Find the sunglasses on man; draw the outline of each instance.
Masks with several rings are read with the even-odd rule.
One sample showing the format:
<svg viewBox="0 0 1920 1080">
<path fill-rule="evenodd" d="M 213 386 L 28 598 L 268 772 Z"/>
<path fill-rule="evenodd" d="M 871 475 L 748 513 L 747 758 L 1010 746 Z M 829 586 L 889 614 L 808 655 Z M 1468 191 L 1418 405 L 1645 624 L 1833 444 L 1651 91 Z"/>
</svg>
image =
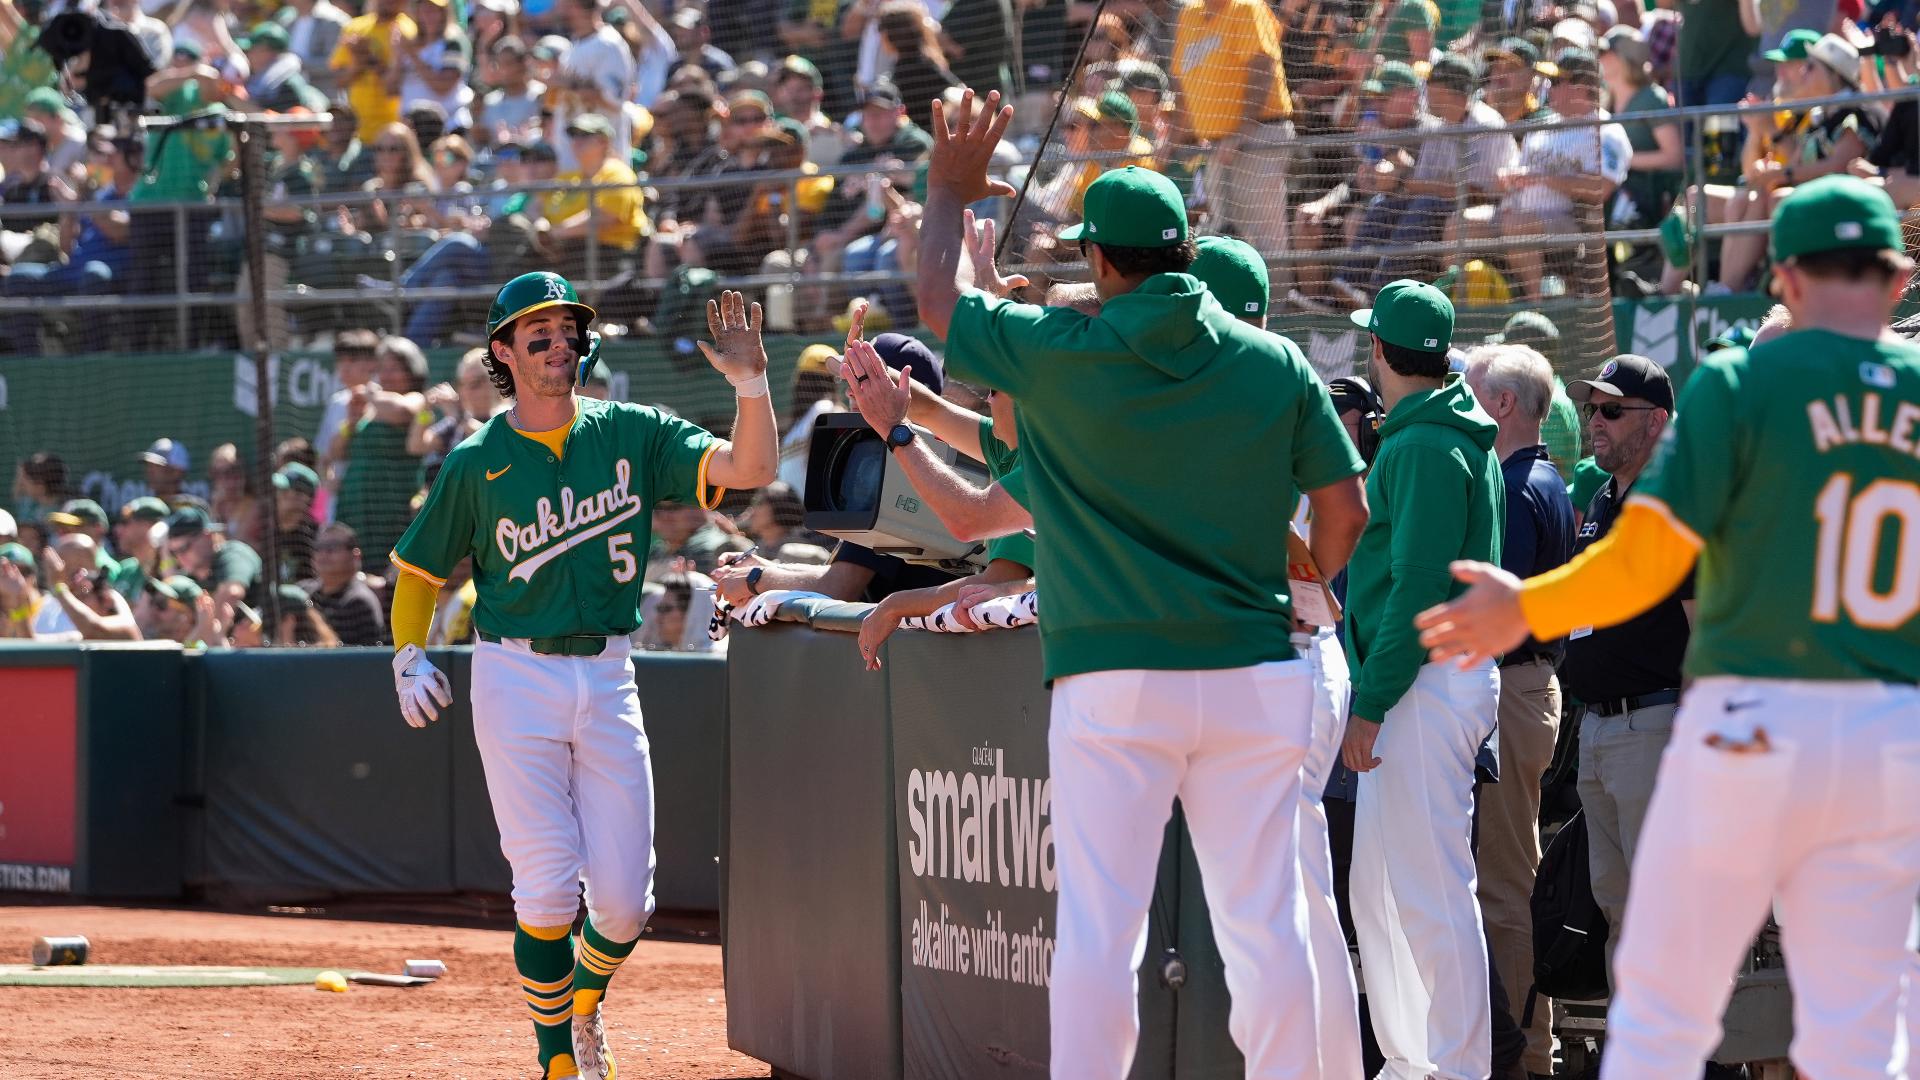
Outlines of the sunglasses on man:
<svg viewBox="0 0 1920 1080">
<path fill-rule="evenodd" d="M 1590 421 L 1596 413 L 1611 422 L 1620 420 L 1628 411 L 1654 411 L 1660 407 L 1649 405 L 1629 405 L 1613 402 L 1600 404 L 1587 404 L 1584 408 L 1584 417 Z"/>
</svg>

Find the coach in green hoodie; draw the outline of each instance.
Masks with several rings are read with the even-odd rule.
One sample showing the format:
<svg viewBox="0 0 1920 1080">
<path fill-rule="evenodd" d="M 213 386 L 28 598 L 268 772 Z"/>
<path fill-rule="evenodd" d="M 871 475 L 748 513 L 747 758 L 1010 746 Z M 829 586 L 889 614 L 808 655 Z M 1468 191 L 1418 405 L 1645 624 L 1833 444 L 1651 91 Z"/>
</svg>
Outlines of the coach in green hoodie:
<svg viewBox="0 0 1920 1080">
<path fill-rule="evenodd" d="M 1492 1068 L 1487 959 L 1470 842 L 1475 754 L 1497 722 L 1498 672 L 1492 663 L 1461 672 L 1451 664 L 1428 663 L 1412 621 L 1416 614 L 1465 590 L 1448 571 L 1456 558 L 1498 563 L 1504 518 L 1504 486 L 1494 448 L 1497 428 L 1447 362 L 1455 311 L 1444 293 L 1428 284 L 1401 279 L 1380 290 L 1374 307 L 1352 315 L 1373 337 L 1372 375 L 1388 411 L 1366 488 L 1371 517 L 1350 562 L 1346 614 L 1354 696 L 1342 755 L 1359 773 L 1350 894 L 1373 1026 L 1390 1075 L 1482 1080 Z"/>
<path fill-rule="evenodd" d="M 1253 1076 L 1288 1075 L 1315 1056 L 1314 988 L 1295 843 L 1302 768 L 1311 733 L 1312 670 L 1295 652 L 1286 562 L 1274 549 L 1302 489 L 1316 510 L 1315 556 L 1328 573 L 1343 565 L 1364 519 L 1357 458 L 1322 385 L 1297 349 L 1234 318 L 1188 270 L 1194 258 L 1183 197 L 1168 178 L 1141 167 L 1108 170 L 1084 194 L 1084 220 L 1061 235 L 1081 246 L 1102 305 L 1099 315 L 1003 301 L 966 288 L 962 247 L 963 207 L 997 191 L 986 170 L 1011 114 L 993 100 L 973 119 L 970 100 L 949 114 L 937 101 L 915 289 L 922 321 L 946 339 L 948 371 L 1018 398 L 1023 464 L 1046 610 L 1040 624 L 1046 674 L 1054 683 L 1048 734 L 1058 875 L 1058 934 L 1050 976 L 1052 1074 L 1093 1080 L 1124 1080 L 1137 1042 L 1136 984 L 1161 835 L 1176 795 L 1185 809 L 1234 999 L 1229 1026 Z M 912 431 L 890 435 L 895 460 L 914 458 Z"/>
</svg>

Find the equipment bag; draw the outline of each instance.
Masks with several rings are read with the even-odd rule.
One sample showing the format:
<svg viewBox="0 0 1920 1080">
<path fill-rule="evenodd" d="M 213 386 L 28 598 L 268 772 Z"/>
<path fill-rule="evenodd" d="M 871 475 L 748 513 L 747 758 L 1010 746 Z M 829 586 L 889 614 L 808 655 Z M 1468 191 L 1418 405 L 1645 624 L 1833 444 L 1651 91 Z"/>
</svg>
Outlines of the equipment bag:
<svg viewBox="0 0 1920 1080">
<path fill-rule="evenodd" d="M 1534 949 L 1534 983 L 1528 994 L 1521 1026 L 1530 1026 L 1537 997 L 1583 1001 L 1607 998 L 1610 988 L 1607 966 L 1608 921 L 1595 902 L 1591 889 L 1586 822 L 1583 811 L 1575 814 L 1550 841 L 1539 866 L 1531 902 Z"/>
</svg>

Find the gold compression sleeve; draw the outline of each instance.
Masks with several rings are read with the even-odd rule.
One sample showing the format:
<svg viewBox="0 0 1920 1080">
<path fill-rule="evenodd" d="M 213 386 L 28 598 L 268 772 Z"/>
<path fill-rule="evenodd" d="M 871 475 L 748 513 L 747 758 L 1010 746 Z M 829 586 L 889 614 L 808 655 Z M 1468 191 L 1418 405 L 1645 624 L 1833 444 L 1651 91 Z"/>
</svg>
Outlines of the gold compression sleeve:
<svg viewBox="0 0 1920 1080">
<path fill-rule="evenodd" d="M 436 605 L 439 588 L 418 574 L 402 571 L 395 580 L 390 619 L 394 647 L 397 651 L 410 643 L 425 648 Z"/>
<path fill-rule="evenodd" d="M 1608 627 L 1625 621 L 1656 605 L 1684 581 L 1699 552 L 1696 540 L 1682 531 L 1654 504 L 1634 499 L 1606 537 L 1563 566 L 1525 581 L 1519 599 L 1530 630 L 1540 641 L 1562 638 L 1577 627 Z"/>
</svg>

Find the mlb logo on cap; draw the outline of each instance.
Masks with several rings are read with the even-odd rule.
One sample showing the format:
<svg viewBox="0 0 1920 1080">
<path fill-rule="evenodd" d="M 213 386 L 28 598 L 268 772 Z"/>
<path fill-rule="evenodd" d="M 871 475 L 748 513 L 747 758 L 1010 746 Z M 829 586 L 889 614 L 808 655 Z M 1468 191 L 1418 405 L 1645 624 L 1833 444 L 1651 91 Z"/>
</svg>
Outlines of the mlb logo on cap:
<svg viewBox="0 0 1920 1080">
<path fill-rule="evenodd" d="M 1245 311 L 1250 314 L 1258 313 L 1262 307 L 1258 301 L 1248 301 L 1245 306 Z"/>
<path fill-rule="evenodd" d="M 1858 240 L 1864 235 L 1863 225 L 1857 221 L 1844 221 L 1836 224 L 1834 231 L 1836 239 L 1847 241 Z"/>
<path fill-rule="evenodd" d="M 1179 236 L 1179 229 L 1163 229 L 1161 233 L 1162 240 L 1177 241 Z"/>
<path fill-rule="evenodd" d="M 1430 349 L 1436 349 L 1440 346 L 1437 338 L 1428 337 L 1428 338 L 1424 339 L 1424 345 Z"/>
</svg>

